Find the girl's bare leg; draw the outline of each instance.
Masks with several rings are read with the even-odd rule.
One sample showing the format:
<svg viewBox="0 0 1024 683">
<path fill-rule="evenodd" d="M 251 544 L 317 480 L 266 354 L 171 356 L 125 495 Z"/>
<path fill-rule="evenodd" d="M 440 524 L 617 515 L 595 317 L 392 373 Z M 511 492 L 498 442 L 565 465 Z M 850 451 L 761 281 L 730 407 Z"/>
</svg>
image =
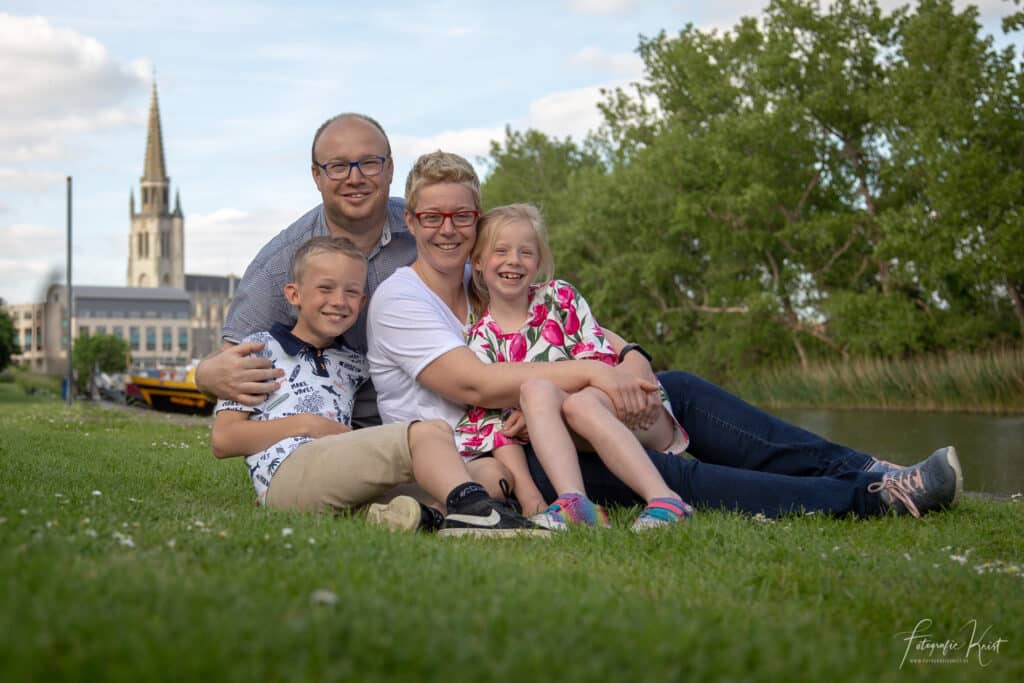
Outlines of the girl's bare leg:
<svg viewBox="0 0 1024 683">
<path fill-rule="evenodd" d="M 674 441 L 676 430 L 675 424 L 667 410 L 662 409 L 656 422 L 649 428 L 643 430 L 639 429 L 632 431 L 643 447 L 664 452 L 671 446 Z"/>
<path fill-rule="evenodd" d="M 574 493 L 586 495 L 576 449 L 562 415 L 563 403 L 569 395 L 548 380 L 533 379 L 523 383 L 520 392 L 520 407 L 527 421 L 534 451 L 557 494 Z M 613 413 L 613 421 L 618 422 Z"/>
<path fill-rule="evenodd" d="M 569 426 L 595 446 L 599 456 L 608 468 L 628 486 L 647 501 L 657 498 L 680 498 L 679 494 L 669 489 L 636 437 L 616 416 L 611 402 L 603 392 L 592 388 L 587 388 L 567 397 L 563 403 L 563 414 Z"/>
<path fill-rule="evenodd" d="M 500 482 L 504 479 L 512 486 L 513 482 L 513 475 L 505 465 L 494 457 L 481 457 L 466 463 L 465 466 L 472 480 L 482 485 L 487 491 L 488 495 L 499 500 L 504 498 L 504 493 L 501 488 Z"/>
<path fill-rule="evenodd" d="M 530 475 L 523 447 L 515 444 L 503 446 L 494 450 L 494 458 L 503 464 L 511 473 L 512 479 L 510 483 L 517 499 L 522 507 L 524 515 L 529 516 L 544 511 L 548 505 Z"/>
</svg>

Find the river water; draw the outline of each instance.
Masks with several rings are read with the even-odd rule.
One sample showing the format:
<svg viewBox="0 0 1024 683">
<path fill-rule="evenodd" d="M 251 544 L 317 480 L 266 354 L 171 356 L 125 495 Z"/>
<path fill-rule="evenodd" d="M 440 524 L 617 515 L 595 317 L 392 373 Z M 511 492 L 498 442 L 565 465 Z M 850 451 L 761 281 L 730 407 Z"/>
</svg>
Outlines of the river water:
<svg viewBox="0 0 1024 683">
<path fill-rule="evenodd" d="M 934 449 L 951 444 L 955 446 L 963 469 L 965 490 L 1007 495 L 1024 491 L 1024 416 L 997 416 L 951 413 L 932 413 L 889 411 L 847 411 L 789 408 L 769 411 L 780 417 L 829 439 L 903 465 L 914 463 L 928 456 Z"/>
</svg>

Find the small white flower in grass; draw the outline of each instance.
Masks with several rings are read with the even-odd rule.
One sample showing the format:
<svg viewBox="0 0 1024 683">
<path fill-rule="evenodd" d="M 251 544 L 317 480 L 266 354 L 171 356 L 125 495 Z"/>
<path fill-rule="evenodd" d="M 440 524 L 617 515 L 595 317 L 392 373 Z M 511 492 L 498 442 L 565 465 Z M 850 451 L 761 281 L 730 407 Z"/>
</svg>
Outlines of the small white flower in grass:
<svg viewBox="0 0 1024 683">
<path fill-rule="evenodd" d="M 6 517 L 0 517 L 0 524 L 2 524 L 6 523 L 7 519 Z"/>
<path fill-rule="evenodd" d="M 93 538 L 97 538 L 98 534 L 96 530 L 92 528 L 86 528 L 83 533 L 87 536 Z"/>
<path fill-rule="evenodd" d="M 129 497 L 129 501 L 133 503 L 138 503 L 142 502 L 141 499 L 137 499 L 132 497 Z"/>
<path fill-rule="evenodd" d="M 193 525 L 197 527 L 202 528 L 205 526 L 205 523 L 198 519 L 193 521 Z"/>
<path fill-rule="evenodd" d="M 62 498 L 63 496 L 63 494 L 58 492 L 56 493 L 54 493 L 54 497 L 58 498 Z"/>
<path fill-rule="evenodd" d="M 310 595 L 310 603 L 315 606 L 317 605 L 334 606 L 338 603 L 338 596 L 332 591 L 325 589 L 316 589 Z"/>
<path fill-rule="evenodd" d="M 119 545 L 130 548 L 134 548 L 135 546 L 134 540 L 129 536 L 116 531 L 112 535 Z"/>
<path fill-rule="evenodd" d="M 952 550 L 952 546 L 946 546 L 941 549 L 944 552 Z"/>
<path fill-rule="evenodd" d="M 284 545 L 285 549 L 292 549 L 292 545 L 291 543 L 287 543 Z"/>
<path fill-rule="evenodd" d="M 286 528 L 282 528 L 281 533 L 282 537 L 287 537 L 292 535 L 293 533 L 293 529 L 288 527 L 284 527 Z"/>
<path fill-rule="evenodd" d="M 176 546 L 176 539 L 172 538 L 165 543 L 166 547 L 173 550 Z"/>
<path fill-rule="evenodd" d="M 52 528 L 58 524 L 55 520 L 47 520 L 45 524 L 45 525 L 47 529 Z"/>
<path fill-rule="evenodd" d="M 1018 492 L 1010 495 L 1010 499 L 1014 502 L 1021 502 L 1024 498 L 1024 493 Z"/>
<path fill-rule="evenodd" d="M 316 539 L 311 537 L 308 539 L 308 543 L 311 545 L 315 545 L 316 543 Z"/>
<path fill-rule="evenodd" d="M 912 561 L 912 556 L 908 553 L 904 553 L 904 558 L 908 561 Z"/>
<path fill-rule="evenodd" d="M 24 516 L 28 514 L 28 510 L 24 508 L 23 508 L 19 510 L 19 513 Z"/>
<path fill-rule="evenodd" d="M 962 555 L 952 554 L 949 556 L 951 560 L 956 562 L 962 565 L 966 564 L 969 555 L 972 551 L 972 549 L 967 549 Z"/>
<path fill-rule="evenodd" d="M 93 490 L 91 493 L 92 496 L 97 497 L 102 496 L 102 492 L 99 490 Z"/>
</svg>

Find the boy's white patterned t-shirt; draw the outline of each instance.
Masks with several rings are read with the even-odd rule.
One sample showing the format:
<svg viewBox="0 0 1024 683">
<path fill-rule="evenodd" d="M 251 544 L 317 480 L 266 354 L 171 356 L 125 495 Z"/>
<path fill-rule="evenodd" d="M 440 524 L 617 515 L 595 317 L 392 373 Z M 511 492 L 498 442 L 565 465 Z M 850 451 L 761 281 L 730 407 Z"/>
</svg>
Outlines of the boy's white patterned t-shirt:
<svg viewBox="0 0 1024 683">
<path fill-rule="evenodd" d="M 260 332 L 247 336 L 243 342 L 263 342 L 265 347 L 253 356 L 271 359 L 274 367 L 284 370 L 280 388 L 258 406 L 246 406 L 230 400 L 219 400 L 214 411 L 230 410 L 252 413 L 249 420 L 273 420 L 304 413 L 319 415 L 350 426 L 356 391 L 370 376 L 365 356 L 339 343 L 324 349 L 318 349 L 294 336 L 288 327 L 276 324 L 269 332 Z M 296 448 L 312 439 L 306 436 L 295 436 L 281 440 L 265 450 L 245 458 L 259 504 L 263 504 L 273 474 L 280 465 Z"/>
</svg>

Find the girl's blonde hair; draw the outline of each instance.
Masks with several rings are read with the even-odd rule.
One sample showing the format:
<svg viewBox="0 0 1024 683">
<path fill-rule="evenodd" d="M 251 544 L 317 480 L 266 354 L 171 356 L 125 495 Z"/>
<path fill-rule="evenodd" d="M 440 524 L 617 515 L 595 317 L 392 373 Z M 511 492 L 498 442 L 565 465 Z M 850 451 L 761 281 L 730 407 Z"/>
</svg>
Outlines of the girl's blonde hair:
<svg viewBox="0 0 1024 683">
<path fill-rule="evenodd" d="M 536 237 L 538 248 L 538 271 L 535 282 L 544 282 L 552 279 L 554 267 L 553 257 L 547 238 L 547 231 L 540 212 L 535 206 L 525 203 L 518 203 L 493 208 L 482 215 L 477 224 L 477 238 L 470 259 L 472 270 L 472 281 L 471 302 L 477 316 L 481 315 L 489 303 L 489 294 L 481 272 L 476 269 L 475 264 L 486 253 L 492 250 L 502 227 L 515 222 L 523 222 L 530 225 Z"/>
</svg>

